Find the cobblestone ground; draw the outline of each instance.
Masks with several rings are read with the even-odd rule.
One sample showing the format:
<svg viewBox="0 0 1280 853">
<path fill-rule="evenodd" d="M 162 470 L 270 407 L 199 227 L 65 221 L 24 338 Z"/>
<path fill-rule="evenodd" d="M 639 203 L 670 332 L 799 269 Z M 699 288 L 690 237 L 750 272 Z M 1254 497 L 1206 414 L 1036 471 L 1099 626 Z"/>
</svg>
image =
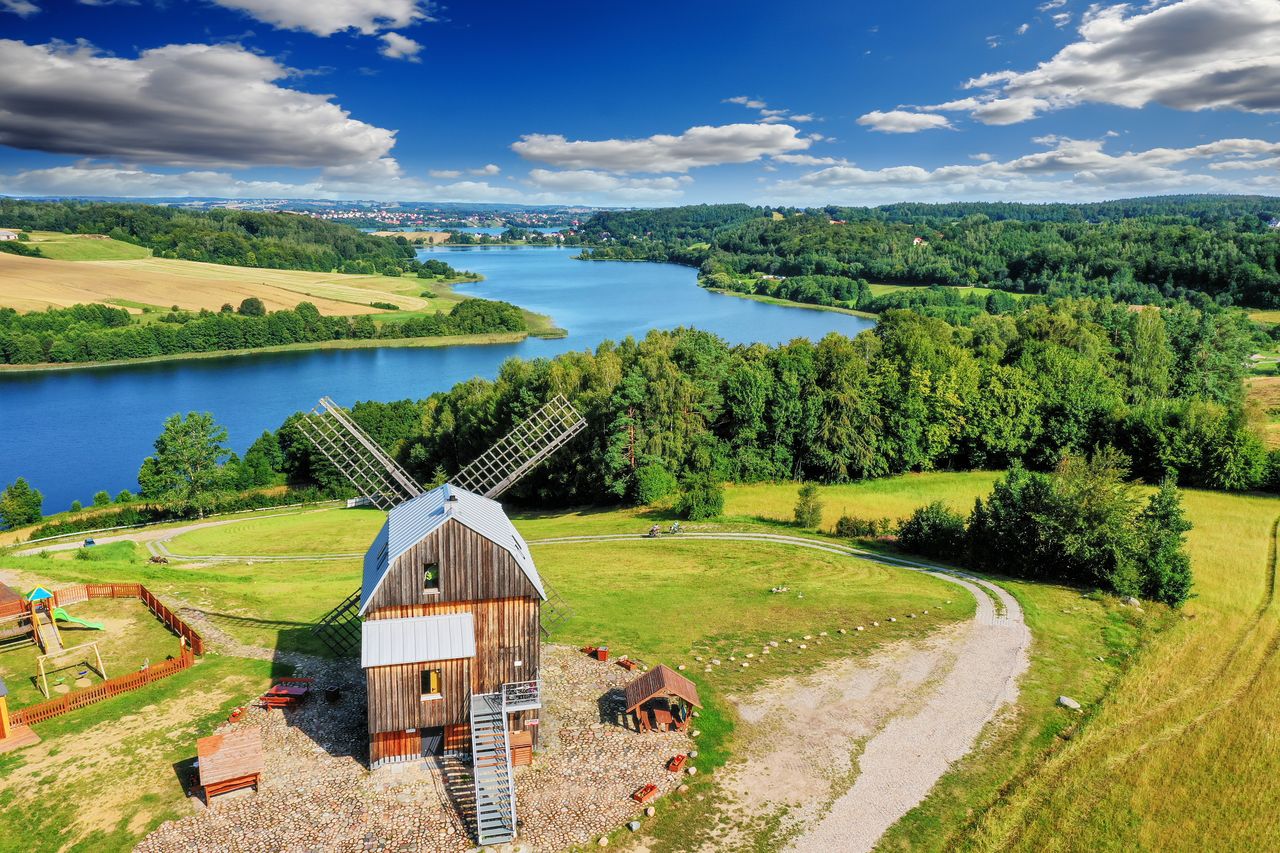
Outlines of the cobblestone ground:
<svg viewBox="0 0 1280 853">
<path fill-rule="evenodd" d="M 259 792 L 223 796 L 207 808 L 193 796 L 191 816 L 164 824 L 137 846 L 139 853 L 178 851 L 449 851 L 474 849 L 463 813 L 471 782 L 462 763 L 417 762 L 368 772 L 362 675 L 354 663 L 338 664 L 298 655 L 297 666 L 322 685 L 341 685 L 342 699 L 332 705 L 317 694 L 298 710 L 283 712 L 251 708 L 237 726 L 255 726 L 263 732 L 265 766 Z M 620 727 L 621 687 L 635 676 L 612 663 L 596 662 L 575 650 L 546 645 L 543 656 L 544 706 L 541 716 L 541 745 L 532 767 L 517 768 L 517 806 L 521 822 L 520 846 L 532 850 L 555 850 L 593 840 L 643 813 L 629 795 L 644 783 L 656 783 L 664 793 L 680 784 L 680 777 L 664 770 L 667 758 L 694 747 L 689 737 L 676 733 L 639 734 Z"/>
</svg>

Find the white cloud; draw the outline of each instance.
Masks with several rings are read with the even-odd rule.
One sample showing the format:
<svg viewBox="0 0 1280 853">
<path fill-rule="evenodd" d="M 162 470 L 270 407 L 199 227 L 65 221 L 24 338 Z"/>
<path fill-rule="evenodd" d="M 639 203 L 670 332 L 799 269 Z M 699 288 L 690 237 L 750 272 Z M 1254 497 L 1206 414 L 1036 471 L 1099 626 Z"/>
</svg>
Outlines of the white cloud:
<svg viewBox="0 0 1280 853">
<path fill-rule="evenodd" d="M 730 103 L 740 105 L 753 110 L 758 110 L 760 115 L 759 123 L 805 123 L 815 121 L 817 117 L 812 114 L 792 114 L 789 109 L 781 108 L 770 108 L 764 100 L 747 96 L 737 96 L 723 99 L 722 103 Z"/>
<path fill-rule="evenodd" d="M 395 59 L 404 59 L 411 62 L 419 62 L 419 54 L 423 48 L 422 44 L 412 39 L 395 32 L 388 32 L 379 36 L 383 44 L 378 52 L 385 57 Z"/>
<path fill-rule="evenodd" d="M 980 162 L 989 162 L 995 159 L 993 155 L 985 152 L 981 152 L 969 155 L 971 159 Z"/>
<path fill-rule="evenodd" d="M 355 30 L 368 36 L 389 29 L 402 28 L 421 20 L 430 20 L 429 5 L 419 0 L 212 0 L 218 5 L 243 12 L 255 19 L 283 29 L 304 30 L 319 36 L 328 36 L 341 31 Z"/>
<path fill-rule="evenodd" d="M 429 171 L 428 174 L 432 177 L 440 179 L 452 179 L 462 177 L 462 170 L 444 169 L 434 169 Z"/>
<path fill-rule="evenodd" d="M 772 157 L 773 161 L 791 165 L 813 166 L 818 165 L 844 165 L 848 162 L 842 158 L 832 157 L 822 157 L 805 154 L 779 154 Z"/>
<path fill-rule="evenodd" d="M 1043 12 L 1047 12 L 1051 10 L 1065 6 L 1068 0 L 1048 0 L 1037 7 L 1038 11 Z"/>
<path fill-rule="evenodd" d="M 1280 112 L 1280 3 L 1275 0 L 1180 0 L 1149 5 L 1139 10 L 1127 4 L 1090 7 L 1079 28 L 1079 39 L 1030 71 L 1001 70 L 970 79 L 965 86 L 982 94 L 920 109 L 936 112 L 966 111 L 985 124 L 1009 124 L 1025 121 L 1043 113 L 1087 103 L 1101 103 L 1137 109 L 1153 103 L 1180 110 L 1231 109 L 1250 112 Z"/>
<path fill-rule="evenodd" d="M 950 128 L 951 124 L 946 117 L 939 114 L 919 113 L 902 110 L 881 111 L 877 110 L 865 114 L 857 119 L 857 124 L 869 127 L 874 130 L 889 133 L 912 133 L 925 130 Z"/>
<path fill-rule="evenodd" d="M 472 175 L 481 176 L 493 176 L 501 173 L 501 168 L 495 164 L 491 163 L 481 167 L 468 170 Z"/>
<path fill-rule="evenodd" d="M 995 49 L 999 47 L 1001 43 L 1000 37 L 996 35 L 989 35 L 985 40 L 989 48 Z"/>
<path fill-rule="evenodd" d="M 1020 36 L 1026 34 L 1029 30 L 1031 25 L 1028 23 L 1022 23 L 1016 30 L 1016 34 Z"/>
<path fill-rule="evenodd" d="M 357 121 L 326 95 L 310 94 L 276 84 L 292 72 L 275 61 L 234 45 L 172 45 L 143 51 L 135 60 L 106 55 L 87 43 L 34 45 L 0 39 L 0 144 L 31 150 L 179 166 L 336 166 L 375 162 L 386 156 L 394 144 L 394 131 Z"/>
<path fill-rule="evenodd" d="M 41 11 L 39 6 L 29 0 L 0 0 L 0 11 L 10 12 L 24 18 L 38 13 Z"/>
<path fill-rule="evenodd" d="M 225 172 L 206 170 L 165 173 L 150 172 L 138 167 L 81 162 L 76 164 L 24 171 L 9 175 L 0 175 L 0 192 L 12 195 L 174 197 L 191 197 L 208 196 L 233 198 L 290 196 L 297 190 L 316 195 L 321 193 L 318 185 L 296 185 L 272 181 L 240 180 Z"/>
<path fill-rule="evenodd" d="M 1055 27 L 1060 28 L 1067 26 L 1072 21 L 1072 13 L 1068 12 L 1063 12 L 1052 15 L 1052 21 Z"/>
<path fill-rule="evenodd" d="M 619 172 L 684 172 L 696 167 L 753 162 L 765 156 L 806 149 L 812 144 L 811 140 L 800 136 L 797 128 L 784 124 L 732 124 L 720 126 L 700 126 L 691 128 L 678 135 L 660 134 L 640 139 L 612 139 L 593 141 L 572 141 L 560 134 L 527 134 L 510 147 L 525 159 L 542 162 L 565 169 L 596 169 Z"/>
<path fill-rule="evenodd" d="M 693 180 L 687 176 L 674 177 L 640 178 L 623 177 L 593 170 L 569 170 L 559 171 L 536 168 L 529 172 L 529 182 L 538 188 L 559 193 L 578 194 L 605 194 L 614 198 L 623 198 L 635 201 L 647 201 L 677 198 L 683 194 L 683 187 Z"/>
<path fill-rule="evenodd" d="M 1273 192 L 1280 188 L 1280 175 L 1270 174 L 1222 177 L 1221 170 L 1264 171 L 1270 158 L 1280 159 L 1280 143 L 1256 139 L 1227 139 L 1185 148 L 1158 148 L 1112 155 L 1104 151 L 1104 141 L 1043 137 L 1039 140 L 1050 149 L 1003 161 L 991 159 L 977 163 L 945 165 L 930 169 L 910 164 L 876 169 L 863 169 L 851 165 L 834 166 L 775 183 L 774 190 L 783 197 L 804 199 L 811 204 L 837 200 L 867 204 L 906 199 L 935 201 L 980 198 L 1043 200 L 1114 198 L 1125 194 L 1163 192 Z M 1209 171 L 1198 171 L 1196 167 L 1207 164 Z"/>
</svg>

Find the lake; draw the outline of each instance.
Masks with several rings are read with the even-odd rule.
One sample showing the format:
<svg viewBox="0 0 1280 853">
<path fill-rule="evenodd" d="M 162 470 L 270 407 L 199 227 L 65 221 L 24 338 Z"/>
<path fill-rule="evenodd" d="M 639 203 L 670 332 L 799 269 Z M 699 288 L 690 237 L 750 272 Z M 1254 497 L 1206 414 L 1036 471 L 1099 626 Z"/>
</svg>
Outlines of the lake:
<svg viewBox="0 0 1280 853">
<path fill-rule="evenodd" d="M 532 339 L 504 345 L 296 352 L 0 376 L 0 488 L 22 475 L 44 493 L 46 513 L 64 510 L 76 498 L 87 504 L 95 490 L 137 489 L 136 473 L 167 416 L 176 412 L 207 411 L 228 428 L 232 448 L 242 453 L 263 430 L 276 428 L 291 412 L 310 409 L 326 394 L 345 406 L 361 400 L 420 398 L 475 376 L 494 377 L 501 362 L 510 357 L 548 357 L 567 351 L 593 348 L 602 341 L 685 325 L 713 331 L 731 342 L 781 343 L 797 337 L 818 338 L 833 331 L 851 335 L 870 327 L 873 321 L 839 313 L 767 305 L 750 300 L 714 294 L 696 285 L 696 270 L 673 265 L 625 262 L 584 262 L 571 259 L 580 250 L 545 247 L 458 247 L 422 249 L 421 256 L 442 257 L 454 266 L 484 274 L 485 281 L 458 287 L 461 293 L 508 301 L 553 317 L 570 335 L 556 340 Z"/>
</svg>

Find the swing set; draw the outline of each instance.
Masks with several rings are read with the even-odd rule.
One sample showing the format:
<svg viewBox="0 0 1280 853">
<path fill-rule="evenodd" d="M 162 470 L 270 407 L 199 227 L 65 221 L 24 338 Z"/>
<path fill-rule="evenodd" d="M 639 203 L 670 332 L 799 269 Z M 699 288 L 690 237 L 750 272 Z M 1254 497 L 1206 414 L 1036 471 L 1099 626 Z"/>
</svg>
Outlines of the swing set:
<svg viewBox="0 0 1280 853">
<path fill-rule="evenodd" d="M 48 682 L 48 670 L 46 670 L 46 662 L 63 658 L 84 649 L 91 649 L 96 666 L 89 662 L 87 654 L 76 662 L 89 667 L 94 670 L 99 677 L 105 681 L 107 676 L 98 647 L 97 640 L 41 655 L 37 659 L 37 665 L 39 676 L 39 686 L 46 699 L 51 697 Z M 50 671 L 55 672 L 77 665 L 74 663 L 67 666 L 55 667 Z"/>
</svg>

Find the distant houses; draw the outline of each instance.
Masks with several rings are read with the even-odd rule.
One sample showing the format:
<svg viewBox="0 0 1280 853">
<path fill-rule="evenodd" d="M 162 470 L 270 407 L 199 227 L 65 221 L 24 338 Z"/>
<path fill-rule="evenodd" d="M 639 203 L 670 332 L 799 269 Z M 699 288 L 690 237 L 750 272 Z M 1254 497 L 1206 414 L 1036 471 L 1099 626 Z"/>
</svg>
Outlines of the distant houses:
<svg viewBox="0 0 1280 853">
<path fill-rule="evenodd" d="M 0 229 L 0 241 L 13 241 L 19 239 L 19 234 L 13 230 Z"/>
</svg>

